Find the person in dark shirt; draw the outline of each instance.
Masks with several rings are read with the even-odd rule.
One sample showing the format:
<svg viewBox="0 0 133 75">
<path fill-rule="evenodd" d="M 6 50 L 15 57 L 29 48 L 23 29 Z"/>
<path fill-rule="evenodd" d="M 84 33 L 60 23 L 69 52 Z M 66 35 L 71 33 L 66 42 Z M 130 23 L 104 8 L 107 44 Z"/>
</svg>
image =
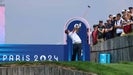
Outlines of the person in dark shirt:
<svg viewBox="0 0 133 75">
<path fill-rule="evenodd" d="M 129 7 L 129 8 L 130 20 L 132 20 L 133 22 L 133 7 Z"/>
<path fill-rule="evenodd" d="M 107 20 L 107 24 L 105 28 L 105 31 L 106 35 L 105 36 L 106 40 L 113 38 L 113 33 L 112 29 L 113 31 L 113 26 L 111 22 L 111 20 Z"/>
<path fill-rule="evenodd" d="M 103 24 L 103 21 L 99 21 L 98 30 L 98 42 L 103 42 L 104 40 L 104 28 L 105 28 Z"/>
<path fill-rule="evenodd" d="M 117 20 L 116 16 L 114 14 L 113 19 L 113 20 L 111 24 L 112 24 L 113 28 L 112 33 L 113 33 L 112 37 L 114 38 L 116 35 L 115 23 Z"/>
</svg>

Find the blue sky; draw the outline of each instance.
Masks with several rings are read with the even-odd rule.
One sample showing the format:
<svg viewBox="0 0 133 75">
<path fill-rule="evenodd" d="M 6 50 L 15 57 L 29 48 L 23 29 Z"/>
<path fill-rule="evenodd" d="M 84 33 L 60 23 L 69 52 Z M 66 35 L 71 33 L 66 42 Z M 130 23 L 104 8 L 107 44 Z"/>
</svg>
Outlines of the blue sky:
<svg viewBox="0 0 133 75">
<path fill-rule="evenodd" d="M 121 12 L 122 9 L 126 9 L 130 6 L 133 6 L 132 1 L 133 0 L 6 0 L 5 5 L 6 3 L 6 14 L 5 12 L 6 18 L 6 43 L 11 44 L 9 43 L 16 44 L 62 44 L 65 42 L 63 41 L 64 35 L 64 26 L 66 22 L 69 18 L 80 16 L 82 17 L 87 10 L 88 10 L 87 14 L 84 18 L 88 21 L 91 27 L 94 25 L 92 24 L 97 24 L 98 20 L 106 20 L 109 14 L 118 14 L 116 13 Z M 87 6 L 89 5 L 92 7 L 88 9 Z"/>
</svg>

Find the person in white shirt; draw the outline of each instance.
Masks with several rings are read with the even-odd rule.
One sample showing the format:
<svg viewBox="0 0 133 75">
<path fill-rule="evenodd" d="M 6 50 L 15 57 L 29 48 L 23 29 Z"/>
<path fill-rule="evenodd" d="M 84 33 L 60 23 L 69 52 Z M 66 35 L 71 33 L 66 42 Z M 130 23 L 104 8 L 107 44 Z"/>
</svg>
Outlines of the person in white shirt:
<svg viewBox="0 0 133 75">
<path fill-rule="evenodd" d="M 117 17 L 117 21 L 115 22 L 116 34 L 118 36 L 120 36 L 123 31 L 123 27 L 122 23 L 123 21 L 121 17 L 121 15 L 122 14 L 118 13 L 116 19 Z"/>
<path fill-rule="evenodd" d="M 76 54 L 78 54 L 78 60 L 81 60 L 81 53 L 82 45 L 82 41 L 78 34 L 76 33 L 78 32 L 80 27 L 81 27 L 81 23 L 77 24 L 74 25 L 74 29 L 71 31 L 69 30 L 65 30 L 65 33 L 72 39 L 73 47 L 73 52 L 71 60 L 74 61 L 76 60 Z"/>
</svg>

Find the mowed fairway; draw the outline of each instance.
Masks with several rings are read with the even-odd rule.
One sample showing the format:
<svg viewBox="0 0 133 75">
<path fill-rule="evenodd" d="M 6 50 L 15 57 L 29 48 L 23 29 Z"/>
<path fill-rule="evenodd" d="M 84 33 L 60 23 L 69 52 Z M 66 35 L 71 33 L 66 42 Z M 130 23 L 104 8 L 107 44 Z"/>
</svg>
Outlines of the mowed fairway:
<svg viewBox="0 0 133 75">
<path fill-rule="evenodd" d="M 91 63 L 93 62 L 89 63 L 91 62 L 61 62 L 59 63 L 65 66 L 72 66 L 79 70 L 86 71 L 87 72 L 91 72 L 95 73 L 99 75 L 133 75 L 133 63 L 129 62 L 131 63 L 127 62 L 120 63 L 106 64 L 105 64 Z"/>
</svg>

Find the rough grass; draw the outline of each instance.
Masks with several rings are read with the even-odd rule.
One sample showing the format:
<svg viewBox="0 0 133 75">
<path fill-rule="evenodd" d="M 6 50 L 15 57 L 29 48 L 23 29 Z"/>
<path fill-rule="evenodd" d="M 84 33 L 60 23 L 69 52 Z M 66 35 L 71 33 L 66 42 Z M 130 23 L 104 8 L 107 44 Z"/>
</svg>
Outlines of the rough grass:
<svg viewBox="0 0 133 75">
<path fill-rule="evenodd" d="M 124 62 L 109 64 L 101 64 L 89 62 L 50 62 L 47 61 L 43 62 L 22 62 L 8 63 L 1 63 L 0 67 L 1 66 L 10 66 L 15 64 L 16 66 L 27 65 L 25 66 L 29 65 L 27 66 L 38 65 L 43 65 L 47 64 L 58 65 L 64 67 L 73 67 L 73 68 L 78 70 L 87 72 L 91 72 L 95 73 L 99 75 L 133 75 L 133 69 L 132 71 L 133 67 L 133 63 L 129 62 Z"/>
</svg>

